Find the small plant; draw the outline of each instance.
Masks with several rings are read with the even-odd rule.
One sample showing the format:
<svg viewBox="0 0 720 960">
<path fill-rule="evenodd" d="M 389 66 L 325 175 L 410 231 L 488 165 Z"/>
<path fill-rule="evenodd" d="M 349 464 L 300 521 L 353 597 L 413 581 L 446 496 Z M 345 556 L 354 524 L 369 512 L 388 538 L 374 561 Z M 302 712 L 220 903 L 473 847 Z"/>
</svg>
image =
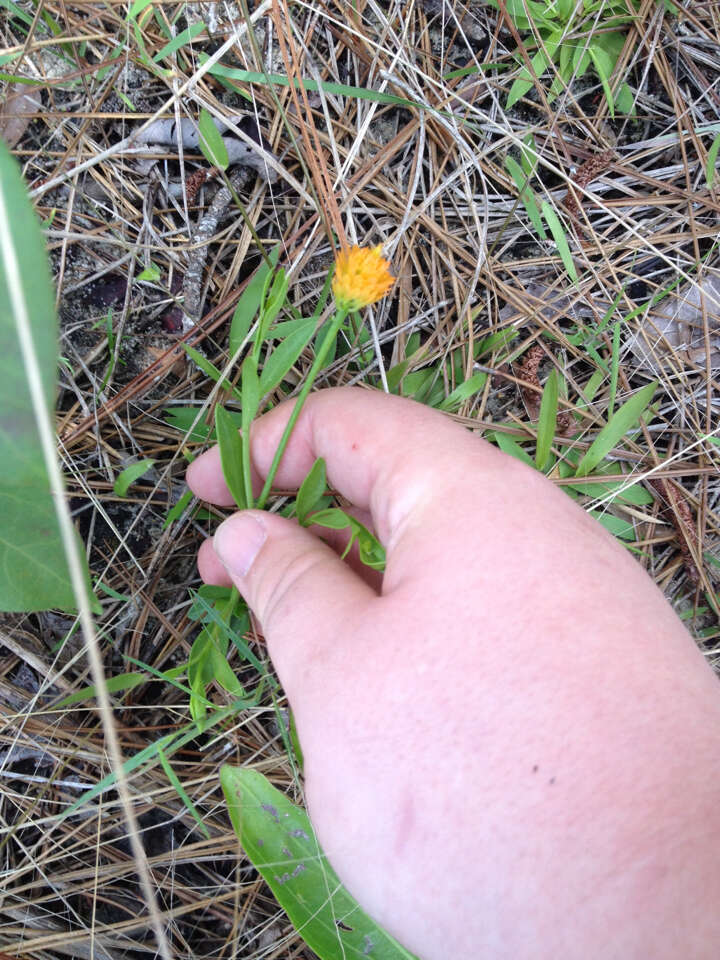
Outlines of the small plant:
<svg viewBox="0 0 720 960">
<path fill-rule="evenodd" d="M 534 76 L 540 78 L 551 66 L 555 77 L 545 95 L 550 102 L 576 78 L 583 77 L 591 67 L 601 81 L 611 116 L 614 116 L 616 104 L 621 113 L 630 113 L 634 104 L 629 84 L 623 82 L 614 94 L 611 83 L 611 77 L 625 42 L 628 25 L 637 17 L 640 4 L 633 0 L 555 0 L 551 3 L 541 3 L 534 0 L 507 0 L 504 6 L 518 31 L 529 33 L 527 48 L 537 50 L 531 58 L 532 73 L 525 64 L 511 87 L 506 106 L 510 108 L 534 86 Z M 497 0 L 488 0 L 494 8 L 500 9 Z M 667 10 L 673 9 L 667 0 L 663 0 Z"/>
</svg>

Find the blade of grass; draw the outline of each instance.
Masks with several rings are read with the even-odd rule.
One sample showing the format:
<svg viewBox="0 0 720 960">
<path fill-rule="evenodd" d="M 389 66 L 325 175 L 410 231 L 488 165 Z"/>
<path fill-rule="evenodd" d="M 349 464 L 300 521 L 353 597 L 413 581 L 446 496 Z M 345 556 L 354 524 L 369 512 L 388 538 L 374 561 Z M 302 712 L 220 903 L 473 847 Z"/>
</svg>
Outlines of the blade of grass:
<svg viewBox="0 0 720 960">
<path fill-rule="evenodd" d="M 602 429 L 578 465 L 575 476 L 580 477 L 587 476 L 621 440 L 626 434 L 639 420 L 643 413 L 650 403 L 657 387 L 657 382 L 652 382 L 641 389 L 622 405 Z"/>
</svg>

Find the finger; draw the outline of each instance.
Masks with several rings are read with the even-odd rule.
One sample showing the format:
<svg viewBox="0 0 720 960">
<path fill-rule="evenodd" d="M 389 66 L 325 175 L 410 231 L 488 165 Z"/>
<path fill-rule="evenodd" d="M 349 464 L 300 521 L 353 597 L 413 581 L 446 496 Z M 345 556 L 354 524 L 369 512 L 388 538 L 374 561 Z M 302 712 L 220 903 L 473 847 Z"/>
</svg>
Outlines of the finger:
<svg viewBox="0 0 720 960">
<path fill-rule="evenodd" d="M 197 563 L 199 573 L 203 581 L 207 584 L 226 587 L 232 586 L 232 581 L 225 567 L 222 563 L 214 550 L 212 538 L 208 538 L 202 543 L 199 549 Z"/>
<path fill-rule="evenodd" d="M 382 573 L 367 566 L 360 558 L 356 541 L 344 557 L 351 534 L 347 528 L 339 530 L 317 526 L 309 526 L 308 531 L 322 540 L 339 556 L 344 558 L 344 561 L 356 575 L 373 589 L 374 593 L 379 593 L 382 585 Z M 229 588 L 233 583 L 227 571 L 214 550 L 212 537 L 202 543 L 198 552 L 198 569 L 201 577 L 205 583 Z M 371 529 L 371 519 L 368 513 L 349 507 L 346 511 L 365 526 Z"/>
<path fill-rule="evenodd" d="M 219 560 L 259 621 L 271 654 L 283 681 L 296 675 L 291 665 L 296 659 L 313 660 L 313 651 L 324 653 L 362 612 L 377 594 L 358 578 L 330 547 L 293 521 L 270 513 L 252 510 L 237 513 L 222 523 L 213 538 L 213 548 Z"/>
<path fill-rule="evenodd" d="M 195 495 L 208 502 L 221 506 L 236 506 L 235 501 L 225 482 L 220 459 L 219 447 L 217 445 L 198 457 L 189 465 L 186 475 L 186 481 Z M 251 462 L 251 475 L 253 491 L 255 495 L 259 494 L 263 481 L 257 470 Z"/>
<path fill-rule="evenodd" d="M 355 505 L 371 513 L 377 535 L 388 551 L 388 565 L 383 588 L 386 593 L 408 578 L 416 580 L 423 567 L 430 575 L 436 572 L 435 543 L 451 529 L 463 540 L 478 533 L 467 522 L 468 514 L 478 515 L 476 491 L 470 481 L 475 475 L 485 491 L 502 505 L 508 500 L 503 473 L 513 472 L 513 461 L 438 412 L 405 399 L 355 388 L 324 390 L 310 396 L 296 424 L 276 477 L 276 487 L 297 488 L 318 456 L 326 460 L 329 484 Z M 254 465 L 261 476 L 266 476 L 294 403 L 287 402 L 259 419 L 253 426 L 252 451 Z M 219 472 L 217 452 L 211 450 L 193 463 L 188 480 L 198 495 L 205 498 L 212 492 L 206 478 Z"/>
</svg>

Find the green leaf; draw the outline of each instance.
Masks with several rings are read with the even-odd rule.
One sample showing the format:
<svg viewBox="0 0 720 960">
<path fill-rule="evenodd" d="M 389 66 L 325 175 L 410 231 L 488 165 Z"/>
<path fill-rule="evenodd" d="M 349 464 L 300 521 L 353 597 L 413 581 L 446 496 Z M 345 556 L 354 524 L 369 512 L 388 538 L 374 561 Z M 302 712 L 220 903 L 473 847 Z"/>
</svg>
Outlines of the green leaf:
<svg viewBox="0 0 720 960">
<path fill-rule="evenodd" d="M 720 151 L 720 133 L 718 133 L 714 139 L 708 153 L 706 169 L 706 181 L 708 189 L 712 188 L 715 179 L 718 154 Z"/>
<path fill-rule="evenodd" d="M 593 469 L 598 466 L 610 451 L 640 419 L 643 413 L 650 403 L 658 384 L 654 381 L 642 388 L 621 406 L 601 431 L 591 445 L 580 462 L 575 473 L 576 477 L 588 476 Z"/>
<path fill-rule="evenodd" d="M 127 494 L 129 487 L 152 468 L 156 461 L 153 459 L 145 459 L 130 465 L 121 472 L 115 481 L 113 489 L 116 495 L 123 497 Z"/>
<path fill-rule="evenodd" d="M 593 517 L 614 536 L 619 539 L 633 541 L 636 539 L 633 524 L 629 521 L 606 512 L 591 510 L 587 513 Z"/>
<path fill-rule="evenodd" d="M 519 164 L 510 156 L 505 157 L 505 165 L 513 180 L 518 188 L 520 198 L 524 205 L 529 218 L 536 232 L 543 240 L 546 239 L 546 233 L 543 226 L 535 195 L 528 185 L 527 175 L 523 171 Z"/>
<path fill-rule="evenodd" d="M 127 15 L 128 21 L 136 20 L 142 11 L 151 4 L 154 0 L 135 0 Z"/>
<path fill-rule="evenodd" d="M 297 361 L 312 338 L 315 331 L 315 320 L 309 320 L 274 348 L 268 359 L 265 360 L 260 378 L 260 396 L 265 396 L 279 385 Z"/>
<path fill-rule="evenodd" d="M 231 389 L 237 401 L 241 401 L 241 394 L 227 379 L 223 379 L 221 371 L 194 348 L 186 343 L 181 344 L 188 355 L 199 368 L 211 379 L 217 383 L 221 383 L 222 389 Z"/>
<path fill-rule="evenodd" d="M 288 287 L 288 280 L 284 268 L 279 268 L 271 282 L 268 275 L 263 293 L 259 339 L 260 343 L 266 337 L 272 323 L 275 319 L 285 303 Z"/>
<path fill-rule="evenodd" d="M 200 830 L 207 839 L 210 840 L 210 834 L 193 803 L 183 787 L 179 779 L 172 768 L 161 746 L 158 751 L 158 755 L 165 774 L 188 811 L 194 818 Z"/>
<path fill-rule="evenodd" d="M 53 608 L 72 610 L 76 606 L 63 547 L 21 349 L 20 330 L 29 350 L 33 352 L 40 372 L 42 399 L 49 417 L 53 418 L 58 359 L 58 334 L 54 292 L 43 238 L 18 167 L 4 144 L 0 143 L 0 464 L 0 571 L 0 611 L 35 611 Z"/>
<path fill-rule="evenodd" d="M 520 149 L 521 157 L 521 167 L 528 180 L 534 175 L 538 162 L 538 155 L 533 134 L 530 132 L 523 137 Z"/>
<path fill-rule="evenodd" d="M 242 463 L 242 444 L 241 437 L 230 415 L 222 406 L 218 405 L 215 411 L 215 424 L 220 453 L 222 471 L 227 486 L 240 510 L 246 509 L 247 505 L 243 476 Z"/>
<path fill-rule="evenodd" d="M 609 80 L 614 66 L 614 62 L 608 53 L 596 42 L 588 45 L 588 52 L 593 62 L 594 66 L 602 85 L 608 105 L 611 118 L 615 117 L 615 104 Z"/>
<path fill-rule="evenodd" d="M 277 246 L 270 252 L 269 256 L 272 266 L 263 261 L 247 285 L 236 306 L 231 323 L 229 338 L 229 348 L 230 356 L 234 357 L 242 345 L 259 310 L 267 277 L 277 262 L 281 248 Z"/>
<path fill-rule="evenodd" d="M 325 492 L 326 486 L 326 466 L 323 458 L 318 458 L 313 465 L 299 488 L 296 500 L 296 515 L 300 523 L 304 525 L 309 512 L 315 508 Z"/>
<path fill-rule="evenodd" d="M 553 369 L 550 374 L 543 390 L 539 415 L 536 448 L 535 466 L 540 470 L 544 470 L 547 464 L 556 430 L 559 388 L 557 370 Z"/>
<path fill-rule="evenodd" d="M 169 511 L 163 523 L 163 530 L 180 517 L 191 503 L 193 498 L 193 494 L 191 490 L 186 490 L 175 505 Z"/>
<path fill-rule="evenodd" d="M 161 274 L 158 266 L 153 262 L 151 262 L 150 266 L 144 269 L 135 279 L 138 281 L 147 281 L 153 283 L 157 283 L 160 279 Z"/>
<path fill-rule="evenodd" d="M 158 63 L 163 59 L 172 55 L 178 50 L 190 42 L 206 29 L 205 24 L 201 22 L 197 22 L 180 33 L 160 50 L 152 59 L 153 63 Z"/>
<path fill-rule="evenodd" d="M 535 465 L 533 460 L 530 456 L 517 442 L 514 438 L 507 434 L 497 431 L 493 435 L 493 439 L 501 451 L 519 460 L 529 466 L 534 467 Z"/>
<path fill-rule="evenodd" d="M 233 827 L 248 857 L 263 877 L 300 936 L 321 960 L 413 960 L 413 956 L 370 918 L 343 887 L 316 840 L 314 830 L 307 814 L 271 785 L 263 775 L 253 769 L 224 766 L 219 773 Z"/>
<path fill-rule="evenodd" d="M 506 106 L 507 111 L 533 87 L 534 81 L 530 72 L 527 67 L 523 67 L 510 89 Z M 531 60 L 532 67 L 535 74 L 538 78 L 544 73 L 547 66 L 547 59 L 543 51 L 539 51 Z"/>
<path fill-rule="evenodd" d="M 200 135 L 199 140 L 199 148 L 210 165 L 225 171 L 229 164 L 227 148 L 211 114 L 203 107 L 200 113 L 198 125 Z"/>
<path fill-rule="evenodd" d="M 555 242 L 564 265 L 569 275 L 576 284 L 578 280 L 576 269 L 562 225 L 554 209 L 548 202 L 543 200 L 542 205 L 542 212 Z"/>
<path fill-rule="evenodd" d="M 245 359 L 242 369 L 242 434 L 241 438 L 242 464 L 246 504 L 250 507 L 254 505 L 252 486 L 251 459 L 250 450 L 250 432 L 252 421 L 258 411 L 261 395 L 256 361 L 254 355 L 250 354 Z"/>
<path fill-rule="evenodd" d="M 439 409 L 446 411 L 455 411 L 464 401 L 473 396 L 483 389 L 487 380 L 487 374 L 484 372 L 476 372 L 464 382 L 459 384 L 439 405 Z"/>
<path fill-rule="evenodd" d="M 616 104 L 620 113 L 630 116 L 635 116 L 634 105 L 634 97 L 630 86 L 625 82 L 623 82 L 617 92 L 616 97 Z"/>
<path fill-rule="evenodd" d="M 143 673 L 133 672 L 105 678 L 105 685 L 109 693 L 121 693 L 147 682 L 152 678 L 148 675 Z M 55 705 L 55 709 L 65 708 L 95 698 L 97 694 L 97 689 L 95 685 L 90 685 L 76 691 Z"/>
</svg>

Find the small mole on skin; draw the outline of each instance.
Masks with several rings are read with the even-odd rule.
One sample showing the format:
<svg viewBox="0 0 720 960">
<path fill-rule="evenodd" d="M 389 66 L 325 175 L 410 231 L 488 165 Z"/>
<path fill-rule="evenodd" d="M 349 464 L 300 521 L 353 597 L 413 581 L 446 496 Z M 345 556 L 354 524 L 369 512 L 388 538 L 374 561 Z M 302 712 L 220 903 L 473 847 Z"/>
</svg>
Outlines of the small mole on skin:
<svg viewBox="0 0 720 960">
<path fill-rule="evenodd" d="M 532 773 L 534 774 L 538 772 L 539 768 L 539 767 L 536 763 L 532 768 Z"/>
<path fill-rule="evenodd" d="M 548 782 L 550 786 L 555 784 L 555 777 L 551 777 Z"/>
<path fill-rule="evenodd" d="M 354 452 L 355 451 L 359 449 L 359 445 L 357 442 L 353 442 L 351 446 L 351 448 Z"/>
</svg>

